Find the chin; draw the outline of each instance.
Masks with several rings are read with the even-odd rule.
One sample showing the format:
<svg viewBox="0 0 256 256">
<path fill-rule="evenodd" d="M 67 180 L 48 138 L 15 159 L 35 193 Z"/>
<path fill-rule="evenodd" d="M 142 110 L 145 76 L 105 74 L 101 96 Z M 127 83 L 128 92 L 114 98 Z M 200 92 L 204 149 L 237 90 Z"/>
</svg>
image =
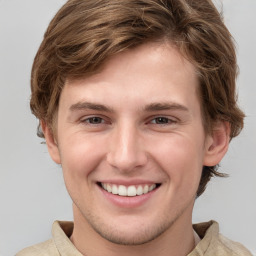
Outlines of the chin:
<svg viewBox="0 0 256 256">
<path fill-rule="evenodd" d="M 165 232 L 165 230 L 149 230 L 145 229 L 143 230 L 136 230 L 132 232 L 128 232 L 117 230 L 119 231 L 114 230 L 110 231 L 111 230 L 103 230 L 105 231 L 99 230 L 94 230 L 99 234 L 105 239 L 112 243 L 122 245 L 127 245 L 132 246 L 145 244 L 155 239 Z"/>
<path fill-rule="evenodd" d="M 145 221 L 141 220 L 141 222 L 135 220 L 133 221 L 131 220 L 128 222 L 124 220 L 122 222 L 113 220 L 113 222 L 103 223 L 98 219 L 97 221 L 92 219 L 89 221 L 87 220 L 90 226 L 102 237 L 108 241 L 115 244 L 122 245 L 127 245 L 131 246 L 142 245 L 151 242 L 159 237 L 169 229 L 170 229 L 175 221 L 179 217 L 172 219 L 162 219 L 162 222 L 156 221 Z"/>
</svg>

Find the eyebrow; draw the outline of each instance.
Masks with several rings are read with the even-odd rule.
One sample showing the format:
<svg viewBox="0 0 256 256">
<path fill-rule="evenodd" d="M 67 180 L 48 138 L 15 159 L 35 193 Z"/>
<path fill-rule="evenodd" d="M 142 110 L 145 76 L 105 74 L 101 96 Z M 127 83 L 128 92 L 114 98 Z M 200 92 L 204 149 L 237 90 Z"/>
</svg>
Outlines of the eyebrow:
<svg viewBox="0 0 256 256">
<path fill-rule="evenodd" d="M 164 102 L 160 103 L 151 103 L 145 106 L 143 109 L 145 112 L 149 112 L 165 110 L 179 110 L 188 112 L 189 111 L 188 108 L 183 105 L 177 103 L 171 102 Z M 89 102 L 80 102 L 73 104 L 70 108 L 69 107 L 70 111 L 83 110 L 87 110 L 87 109 L 91 110 L 102 111 L 112 113 L 115 111 L 111 108 L 101 104 Z"/>
<path fill-rule="evenodd" d="M 145 106 L 144 110 L 147 112 L 159 111 L 164 110 L 179 110 L 188 112 L 189 111 L 187 107 L 178 103 L 172 102 L 165 102 L 161 103 L 152 103 L 148 105 Z"/>
<path fill-rule="evenodd" d="M 110 108 L 104 105 L 95 103 L 87 102 L 79 102 L 77 103 L 76 103 L 70 106 L 70 111 L 82 110 L 86 110 L 87 109 L 100 111 L 109 112 L 114 112 L 113 109 Z"/>
</svg>

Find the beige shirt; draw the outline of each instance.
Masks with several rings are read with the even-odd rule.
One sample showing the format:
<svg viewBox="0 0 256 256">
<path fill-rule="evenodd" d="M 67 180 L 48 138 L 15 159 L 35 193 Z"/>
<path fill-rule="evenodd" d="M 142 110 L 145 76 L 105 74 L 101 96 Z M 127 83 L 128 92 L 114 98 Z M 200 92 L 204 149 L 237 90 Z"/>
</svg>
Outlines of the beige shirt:
<svg viewBox="0 0 256 256">
<path fill-rule="evenodd" d="M 245 247 L 238 243 L 230 240 L 219 234 L 219 228 L 218 224 L 214 221 L 209 222 L 203 223 L 193 225 L 194 230 L 198 235 L 200 239 L 198 239 L 196 248 L 187 256 L 253 256 Z M 16 256 L 82 256 L 82 254 L 76 249 L 72 243 L 69 238 L 71 236 L 73 229 L 73 222 L 64 222 L 54 221 L 52 228 L 52 232 L 53 238 L 43 243 L 41 243 L 25 249 L 18 253 Z"/>
</svg>

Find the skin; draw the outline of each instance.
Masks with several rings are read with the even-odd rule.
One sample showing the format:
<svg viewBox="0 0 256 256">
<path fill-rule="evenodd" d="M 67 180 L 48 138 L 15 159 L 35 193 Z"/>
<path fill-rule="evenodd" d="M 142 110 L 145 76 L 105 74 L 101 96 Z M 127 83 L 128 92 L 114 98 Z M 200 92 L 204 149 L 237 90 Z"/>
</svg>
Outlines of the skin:
<svg viewBox="0 0 256 256">
<path fill-rule="evenodd" d="M 68 80 L 60 97 L 55 137 L 43 121 L 42 125 L 50 155 L 55 162 L 62 165 L 63 173 L 67 189 L 73 201 L 74 221 L 74 229 L 71 240 L 79 251 L 87 256 L 100 255 L 176 255 L 187 255 L 195 247 L 192 226 L 192 211 L 203 165 L 212 166 L 218 164 L 227 151 L 229 140 L 229 127 L 227 123 L 217 122 L 211 134 L 205 134 L 202 121 L 201 110 L 198 94 L 198 79 L 193 65 L 181 56 L 177 49 L 169 44 L 148 43 L 141 46 L 118 54 L 110 59 L 98 74 L 79 80 Z M 137 204 L 127 204 L 129 199 L 122 197 L 119 205 L 109 199 L 103 189 L 99 186 L 100 182 L 129 185 L 135 184 L 156 183 L 160 185 L 147 199 Z"/>
</svg>

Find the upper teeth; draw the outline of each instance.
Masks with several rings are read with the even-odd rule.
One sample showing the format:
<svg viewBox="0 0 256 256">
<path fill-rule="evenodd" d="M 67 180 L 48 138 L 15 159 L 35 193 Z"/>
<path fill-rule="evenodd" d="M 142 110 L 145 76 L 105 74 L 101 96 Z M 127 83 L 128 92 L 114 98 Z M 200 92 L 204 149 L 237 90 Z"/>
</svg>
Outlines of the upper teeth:
<svg viewBox="0 0 256 256">
<path fill-rule="evenodd" d="M 121 196 L 133 196 L 145 194 L 151 191 L 156 188 L 156 184 L 148 185 L 141 185 L 137 186 L 133 185 L 130 186 L 118 185 L 106 183 L 101 183 L 102 187 L 107 191 L 110 193 Z"/>
</svg>

